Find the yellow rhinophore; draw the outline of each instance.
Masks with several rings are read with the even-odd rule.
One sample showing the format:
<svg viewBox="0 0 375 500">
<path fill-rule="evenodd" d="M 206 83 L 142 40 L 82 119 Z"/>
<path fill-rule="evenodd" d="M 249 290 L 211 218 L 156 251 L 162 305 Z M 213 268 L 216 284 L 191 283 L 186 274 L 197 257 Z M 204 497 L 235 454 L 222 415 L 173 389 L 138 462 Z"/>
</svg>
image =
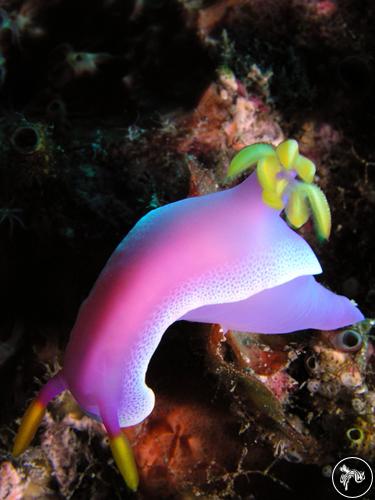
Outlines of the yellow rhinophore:
<svg viewBox="0 0 375 500">
<path fill-rule="evenodd" d="M 46 406 L 36 398 L 29 406 L 26 411 L 22 419 L 21 424 L 16 437 L 12 453 L 16 457 L 23 453 L 29 445 L 33 438 L 36 432 L 38 427 L 42 420 L 46 410 Z"/>
<path fill-rule="evenodd" d="M 262 197 L 264 203 L 273 208 L 279 210 L 285 209 L 286 219 L 294 227 L 298 228 L 306 223 L 311 213 L 313 217 L 318 236 L 323 239 L 328 239 L 331 228 L 331 214 L 327 199 L 319 187 L 313 184 L 316 168 L 313 162 L 299 153 L 297 140 L 289 139 L 280 143 L 276 148 L 269 144 L 261 143 L 253 144 L 244 148 L 235 155 L 228 168 L 228 178 L 238 175 L 251 166 L 257 163 L 257 179 L 263 190 Z"/>
<path fill-rule="evenodd" d="M 139 482 L 139 478 L 137 468 L 132 449 L 125 434 L 123 432 L 113 437 L 109 436 L 109 440 L 112 453 L 117 466 L 128 487 L 133 491 L 137 490 Z"/>
</svg>

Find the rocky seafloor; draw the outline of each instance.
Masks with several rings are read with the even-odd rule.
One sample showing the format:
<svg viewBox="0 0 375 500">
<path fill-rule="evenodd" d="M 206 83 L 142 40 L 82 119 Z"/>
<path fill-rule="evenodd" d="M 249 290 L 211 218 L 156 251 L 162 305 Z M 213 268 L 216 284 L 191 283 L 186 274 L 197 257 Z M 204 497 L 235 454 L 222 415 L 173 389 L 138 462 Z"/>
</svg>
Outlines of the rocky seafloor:
<svg viewBox="0 0 375 500">
<path fill-rule="evenodd" d="M 16 460 L 11 454 L 12 443 L 25 407 L 45 381 L 61 367 L 62 356 L 78 309 L 114 247 L 144 213 L 167 203 L 227 187 L 225 175 L 228 162 L 239 149 L 256 141 L 277 144 L 287 136 L 298 139 L 302 153 L 317 162 L 317 183 L 323 188 L 332 207 L 333 225 L 329 243 L 317 243 L 310 223 L 300 230 L 319 257 L 324 271 L 321 281 L 331 289 L 354 299 L 369 320 L 339 333 L 313 331 L 271 336 L 230 332 L 225 338 L 220 327 L 181 322 L 168 329 L 150 364 L 147 382 L 157 395 L 156 409 L 146 421 L 127 431 L 140 469 L 140 487 L 135 499 L 329 499 L 340 498 L 331 487 L 330 471 L 340 458 L 354 454 L 372 462 L 375 457 L 375 388 L 373 335 L 375 312 L 375 100 L 375 7 L 372 1 L 340 0 L 0 0 L 0 399 L 0 500 L 132 498 L 114 464 L 103 427 L 83 414 L 68 392 L 51 403 L 32 446 Z"/>
</svg>

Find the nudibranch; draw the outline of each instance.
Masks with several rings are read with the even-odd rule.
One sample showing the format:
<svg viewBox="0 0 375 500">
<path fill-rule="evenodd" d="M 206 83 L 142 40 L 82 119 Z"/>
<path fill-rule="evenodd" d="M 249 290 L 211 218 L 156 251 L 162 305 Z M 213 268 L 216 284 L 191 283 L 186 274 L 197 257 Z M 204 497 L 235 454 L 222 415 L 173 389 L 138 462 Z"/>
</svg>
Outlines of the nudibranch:
<svg viewBox="0 0 375 500">
<path fill-rule="evenodd" d="M 42 418 L 48 401 L 67 388 L 85 412 L 102 421 L 108 434 L 113 456 L 129 488 L 136 490 L 138 483 L 137 471 L 131 448 L 121 428 L 139 423 L 152 412 L 155 399 L 153 391 L 144 383 L 149 362 L 165 330 L 178 319 L 219 323 L 225 328 L 264 333 L 281 333 L 310 328 L 329 330 L 352 324 L 364 319 L 362 313 L 348 298 L 334 294 L 316 282 L 313 276 L 322 272 L 320 264 L 309 245 L 279 215 L 285 207 L 286 218 L 293 227 L 301 227 L 312 213 L 320 237 L 328 238 L 330 227 L 330 212 L 325 196 L 314 183 L 315 165 L 299 153 L 297 141 L 287 139 L 275 148 L 268 144 L 253 144 L 240 151 L 233 160 L 228 171 L 229 177 L 239 174 L 252 165 L 258 164 L 256 170 L 237 186 L 215 193 L 186 199 L 152 210 L 139 221 L 114 251 L 80 309 L 66 350 L 62 370 L 45 385 L 26 411 L 14 444 L 14 456 L 22 453 L 31 441 Z"/>
</svg>

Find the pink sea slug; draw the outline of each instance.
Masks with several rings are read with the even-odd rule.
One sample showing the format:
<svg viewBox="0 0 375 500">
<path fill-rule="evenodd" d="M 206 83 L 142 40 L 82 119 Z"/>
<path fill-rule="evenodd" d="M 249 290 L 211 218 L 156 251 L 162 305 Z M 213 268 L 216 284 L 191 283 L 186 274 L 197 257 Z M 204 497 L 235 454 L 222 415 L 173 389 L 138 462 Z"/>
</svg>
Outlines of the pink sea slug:
<svg viewBox="0 0 375 500">
<path fill-rule="evenodd" d="M 316 282 L 313 276 L 322 272 L 320 264 L 309 246 L 280 216 L 280 210 L 285 207 L 288 220 L 295 226 L 305 223 L 308 204 L 323 235 L 328 236 L 330 226 L 325 197 L 312 182 L 314 168 L 310 162 L 299 154 L 296 141 L 285 141 L 276 149 L 269 145 L 253 145 L 238 154 L 232 168 L 237 173 L 249 164 L 258 163 L 258 170 L 237 186 L 220 192 L 182 200 L 151 211 L 141 219 L 118 246 L 103 269 L 87 299 L 82 304 L 67 347 L 62 370 L 42 388 L 41 392 L 27 410 L 15 442 L 14 454 L 19 455 L 28 446 L 42 418 L 48 401 L 65 389 L 70 391 L 84 411 L 102 421 L 108 433 L 114 458 L 128 486 L 135 491 L 138 484 L 137 471 L 131 449 L 120 429 L 139 423 L 153 411 L 155 394 L 144 382 L 148 364 L 166 329 L 178 319 L 220 323 L 224 328 L 265 333 L 284 333 L 309 328 L 334 329 L 360 321 L 364 318 L 355 305 L 345 297 L 334 294 Z"/>
</svg>

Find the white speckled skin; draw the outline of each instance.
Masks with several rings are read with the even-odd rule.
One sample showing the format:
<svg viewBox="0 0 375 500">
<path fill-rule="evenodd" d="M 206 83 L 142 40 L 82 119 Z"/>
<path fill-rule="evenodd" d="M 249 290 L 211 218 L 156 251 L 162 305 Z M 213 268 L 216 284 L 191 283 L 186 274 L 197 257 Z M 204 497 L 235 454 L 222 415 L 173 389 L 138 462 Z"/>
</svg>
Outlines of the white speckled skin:
<svg viewBox="0 0 375 500">
<path fill-rule="evenodd" d="M 286 225 L 277 212 L 263 204 L 257 179 L 254 174 L 237 187 L 224 191 L 200 197 L 186 199 L 154 210 L 141 219 L 120 244 L 105 266 L 88 298 L 81 307 L 65 356 L 63 374 L 69 388 L 83 409 L 98 417 L 102 406 L 114 408 L 121 426 L 130 426 L 143 420 L 153 410 L 155 394 L 145 385 L 145 376 L 149 362 L 163 334 L 170 324 L 196 309 L 204 306 L 242 301 L 255 294 L 288 282 L 300 276 L 321 273 L 321 268 L 314 254 L 306 242 Z"/>
<path fill-rule="evenodd" d="M 335 294 L 318 283 L 313 276 L 300 276 L 281 285 L 264 290 L 241 301 L 223 304 L 207 305 L 188 312 L 182 319 L 192 321 L 211 323 L 216 322 L 222 325 L 224 330 L 234 330 L 246 332 L 277 333 L 288 333 L 309 328 L 324 330 L 331 330 L 358 322 L 364 319 L 363 315 L 346 297 Z"/>
</svg>

